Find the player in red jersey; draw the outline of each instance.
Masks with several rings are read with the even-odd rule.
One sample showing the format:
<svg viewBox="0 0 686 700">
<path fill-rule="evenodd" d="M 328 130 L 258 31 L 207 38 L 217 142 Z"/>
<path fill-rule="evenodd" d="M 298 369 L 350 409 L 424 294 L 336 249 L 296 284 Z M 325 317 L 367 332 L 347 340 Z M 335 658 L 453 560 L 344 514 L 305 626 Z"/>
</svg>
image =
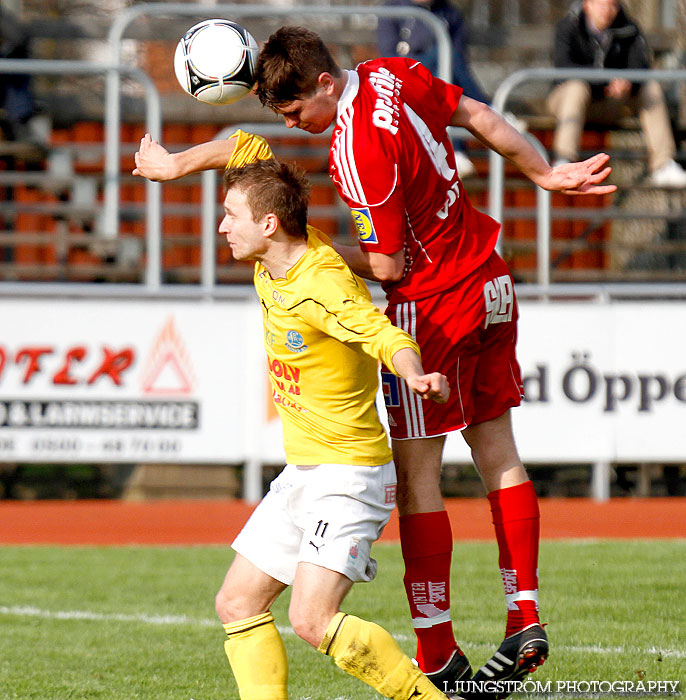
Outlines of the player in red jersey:
<svg viewBox="0 0 686 700">
<path fill-rule="evenodd" d="M 450 618 L 449 575 L 453 536 L 438 487 L 445 433 L 461 429 L 488 494 L 494 522 L 507 606 L 506 637 L 496 653 L 474 677 L 475 681 L 519 679 L 542 663 L 548 654 L 548 642 L 538 617 L 537 576 L 539 514 L 536 494 L 519 457 L 512 432 L 509 409 L 520 403 L 522 385 L 515 353 L 517 310 L 512 278 L 495 249 L 500 224 L 473 208 L 460 183 L 446 127 L 464 127 L 490 148 L 511 160 L 525 175 L 542 188 L 573 194 L 608 194 L 617 188 L 601 184 L 610 173 L 605 153 L 577 163 L 552 168 L 521 135 L 487 105 L 463 96 L 461 88 L 437 79 L 419 63 L 405 58 L 382 58 L 363 63 L 353 71 L 341 70 L 319 37 L 305 28 L 283 27 L 273 34 L 259 53 L 255 90 L 262 103 L 283 116 L 286 125 L 319 134 L 334 123 L 330 155 L 330 175 L 340 195 L 350 205 L 359 235 L 359 247 L 334 245 L 357 274 L 381 281 L 389 301 L 387 316 L 417 339 L 427 364 L 441 369 L 453 388 L 449 404 L 423 409 L 396 380 L 384 374 L 385 392 L 398 475 L 398 497 L 402 550 L 406 566 L 405 585 L 418 642 L 417 659 L 421 669 L 443 690 L 455 689 L 455 681 L 469 679 L 472 669 L 455 641 Z"/>
</svg>

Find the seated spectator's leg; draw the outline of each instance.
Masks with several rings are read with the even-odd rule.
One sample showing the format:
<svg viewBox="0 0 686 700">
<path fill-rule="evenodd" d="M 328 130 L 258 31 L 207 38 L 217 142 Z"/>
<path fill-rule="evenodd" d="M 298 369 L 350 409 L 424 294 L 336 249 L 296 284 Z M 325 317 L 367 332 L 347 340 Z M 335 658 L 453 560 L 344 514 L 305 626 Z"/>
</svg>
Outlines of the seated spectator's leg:
<svg viewBox="0 0 686 700">
<path fill-rule="evenodd" d="M 654 172 L 673 159 L 676 153 L 676 147 L 663 92 L 661 87 L 657 81 L 650 80 L 644 83 L 638 95 L 639 115 L 644 136 L 649 154 L 649 171 Z"/>
<path fill-rule="evenodd" d="M 563 83 L 555 88 L 548 99 L 547 105 L 550 113 L 558 119 L 553 142 L 553 150 L 555 158 L 562 158 L 572 161 L 577 161 L 580 141 L 586 119 L 587 112 L 591 99 L 591 93 L 590 86 L 583 80 L 571 80 Z"/>
</svg>

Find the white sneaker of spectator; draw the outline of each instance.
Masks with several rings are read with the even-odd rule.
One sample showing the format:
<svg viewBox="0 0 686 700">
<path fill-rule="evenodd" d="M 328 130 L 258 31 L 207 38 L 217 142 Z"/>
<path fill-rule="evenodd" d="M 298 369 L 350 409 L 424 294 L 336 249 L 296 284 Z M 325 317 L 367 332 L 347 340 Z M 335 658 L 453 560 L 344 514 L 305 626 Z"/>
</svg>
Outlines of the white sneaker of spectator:
<svg viewBox="0 0 686 700">
<path fill-rule="evenodd" d="M 647 179 L 648 184 L 658 187 L 671 188 L 686 188 L 686 171 L 678 163 L 670 159 L 667 163 L 651 173 Z"/>
<path fill-rule="evenodd" d="M 475 165 L 463 151 L 455 150 L 455 159 L 459 177 L 463 180 L 466 178 L 474 176 L 477 174 Z"/>
</svg>

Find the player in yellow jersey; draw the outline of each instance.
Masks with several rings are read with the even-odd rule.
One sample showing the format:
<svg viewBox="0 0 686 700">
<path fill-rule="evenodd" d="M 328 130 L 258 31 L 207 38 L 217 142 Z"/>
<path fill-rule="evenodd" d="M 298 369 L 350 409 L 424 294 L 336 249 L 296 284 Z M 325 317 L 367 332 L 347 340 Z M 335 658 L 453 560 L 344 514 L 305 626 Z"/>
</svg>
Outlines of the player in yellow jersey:
<svg viewBox="0 0 686 700">
<path fill-rule="evenodd" d="M 387 522 L 395 500 L 395 472 L 388 443 L 374 406 L 379 359 L 393 369 L 417 395 L 444 403 L 450 392 L 444 375 L 424 372 L 415 342 L 374 307 L 364 283 L 354 275 L 321 233 L 307 227 L 307 186 L 304 177 L 293 168 L 270 159 L 226 171 L 227 192 L 219 232 L 224 233 L 236 260 L 256 260 L 254 280 L 263 311 L 266 349 L 275 404 L 283 420 L 287 464 L 232 545 L 237 553 L 216 599 L 216 608 L 227 634 L 225 648 L 243 700 L 287 700 L 287 658 L 269 608 L 286 586 L 293 585 L 289 616 L 295 632 L 347 672 L 359 678 L 385 696 L 399 700 L 446 699 L 399 648 L 389 633 L 378 625 L 340 611 L 340 605 L 354 582 L 372 580 L 376 567 L 369 550 Z"/>
<path fill-rule="evenodd" d="M 396 482 L 392 456 L 374 404 L 379 359 L 405 379 L 405 389 L 443 403 L 450 392 L 444 376 L 436 373 L 424 375 L 415 341 L 393 326 L 372 304 L 365 283 L 348 269 L 324 234 L 306 225 L 307 197 L 305 182 L 291 169 L 272 162 L 240 169 L 247 164 L 274 158 L 264 139 L 238 130 L 228 138 L 172 154 L 146 134 L 135 157 L 135 174 L 154 180 L 171 180 L 208 167 L 227 168 L 226 214 L 219 230 L 226 235 L 235 259 L 256 259 L 254 280 L 263 311 L 268 366 L 275 404 L 282 418 L 287 465 L 233 544 L 237 553 L 216 600 L 217 611 L 227 633 L 226 651 L 243 700 L 284 700 L 287 696 L 287 658 L 270 610 L 271 604 L 288 585 L 294 585 L 289 614 L 295 632 L 343 668 L 390 698 L 446 698 L 421 673 L 383 628 L 338 610 L 353 582 L 373 579 L 377 565 L 370 555 L 371 544 L 380 536 L 394 506 Z"/>
</svg>

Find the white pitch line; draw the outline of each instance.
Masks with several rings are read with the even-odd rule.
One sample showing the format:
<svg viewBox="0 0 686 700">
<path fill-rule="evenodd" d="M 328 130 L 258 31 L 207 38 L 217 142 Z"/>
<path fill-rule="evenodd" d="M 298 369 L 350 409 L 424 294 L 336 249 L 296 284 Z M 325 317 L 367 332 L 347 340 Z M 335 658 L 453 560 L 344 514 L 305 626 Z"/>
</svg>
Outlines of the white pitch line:
<svg viewBox="0 0 686 700">
<path fill-rule="evenodd" d="M 177 625 L 214 626 L 219 624 L 218 620 L 192 618 L 185 616 L 161 616 L 142 614 L 100 613 L 89 611 L 70 610 L 56 611 L 49 611 L 30 606 L 0 606 L 0 614 L 7 615 L 35 617 L 41 617 L 49 619 L 70 620 L 136 622 L 154 625 Z"/>
<path fill-rule="evenodd" d="M 62 610 L 56 611 L 46 610 L 31 606 L 0 606 L 0 615 L 24 617 L 41 617 L 45 619 L 130 622 L 154 625 L 185 625 L 222 628 L 217 618 L 195 618 L 182 615 L 153 615 L 141 613 L 134 614 L 112 613 L 101 613 L 79 610 Z M 686 651 L 678 649 L 661 649 L 654 646 L 644 649 L 632 646 L 568 645 L 556 645 L 553 649 L 563 652 L 594 654 L 612 654 L 639 653 L 674 658 L 686 658 Z M 403 642 L 412 641 L 414 636 L 403 634 L 393 634 L 395 640 Z M 463 646 L 470 649 L 488 649 L 492 645 L 482 644 L 464 644 Z M 286 635 L 295 634 L 290 626 L 278 626 L 279 633 Z"/>
</svg>

